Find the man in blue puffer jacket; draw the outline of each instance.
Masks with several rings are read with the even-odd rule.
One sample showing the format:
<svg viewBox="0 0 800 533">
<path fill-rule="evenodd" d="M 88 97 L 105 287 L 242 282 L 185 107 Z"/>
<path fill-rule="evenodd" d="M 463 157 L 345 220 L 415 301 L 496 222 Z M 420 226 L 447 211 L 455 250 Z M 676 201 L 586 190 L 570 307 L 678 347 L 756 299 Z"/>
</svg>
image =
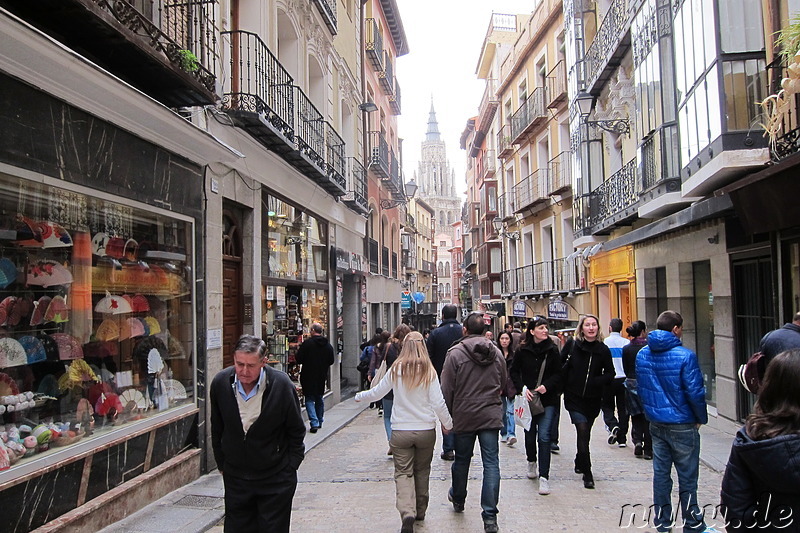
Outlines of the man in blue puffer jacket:
<svg viewBox="0 0 800 533">
<path fill-rule="evenodd" d="M 685 532 L 697 533 L 717 531 L 706 527 L 701 510 L 697 502 L 700 442 L 699 426 L 708 422 L 703 375 L 699 367 L 696 354 L 682 346 L 681 339 L 683 319 L 676 311 L 665 311 L 657 319 L 657 329 L 648 335 L 648 344 L 637 353 L 636 366 L 638 389 L 651 430 L 653 445 L 653 476 L 654 524 L 659 532 L 670 532 L 674 524 L 671 501 L 672 481 L 670 468 L 674 465 L 678 476 L 680 505 Z"/>
</svg>

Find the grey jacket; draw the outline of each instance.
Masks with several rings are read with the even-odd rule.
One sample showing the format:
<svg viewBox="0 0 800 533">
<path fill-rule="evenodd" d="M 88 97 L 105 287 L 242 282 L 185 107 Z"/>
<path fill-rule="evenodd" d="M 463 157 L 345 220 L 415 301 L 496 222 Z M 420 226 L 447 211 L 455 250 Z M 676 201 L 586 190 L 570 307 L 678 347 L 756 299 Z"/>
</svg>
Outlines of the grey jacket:
<svg viewBox="0 0 800 533">
<path fill-rule="evenodd" d="M 453 417 L 453 432 L 458 433 L 468 433 L 502 427 L 503 411 L 501 395 L 508 378 L 508 370 L 504 359 L 498 348 L 482 335 L 470 335 L 463 338 L 451 347 L 445 360 L 441 378 L 441 385 L 446 404 Z"/>
</svg>

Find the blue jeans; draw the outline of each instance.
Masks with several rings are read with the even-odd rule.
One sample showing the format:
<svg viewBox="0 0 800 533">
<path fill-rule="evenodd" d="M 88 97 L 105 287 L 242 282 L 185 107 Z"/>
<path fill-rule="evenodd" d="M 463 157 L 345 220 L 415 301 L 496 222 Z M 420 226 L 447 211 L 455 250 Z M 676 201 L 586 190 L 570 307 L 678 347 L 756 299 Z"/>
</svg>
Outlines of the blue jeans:
<svg viewBox="0 0 800 533">
<path fill-rule="evenodd" d="M 455 445 L 455 437 L 454 433 L 450 432 L 450 433 L 446 435 L 442 434 L 442 448 L 443 452 L 447 452 L 454 451 Z"/>
<path fill-rule="evenodd" d="M 515 436 L 515 427 L 516 427 L 514 415 L 514 400 L 504 396 L 502 399 L 504 411 L 503 412 L 503 427 L 500 431 L 501 437 L 511 436 Z"/>
<path fill-rule="evenodd" d="M 671 470 L 674 463 L 678 478 L 680 507 L 684 524 L 683 529 L 686 533 L 703 532 L 706 528 L 701 510 L 697 502 L 697 492 L 699 469 L 700 436 L 695 424 L 661 424 L 651 422 L 650 427 L 653 444 L 653 472 L 654 524 L 659 532 L 668 532 L 674 526 L 671 499 L 672 485 Z"/>
<path fill-rule="evenodd" d="M 383 418 L 385 430 L 387 437 L 387 441 L 391 441 L 391 435 L 392 431 L 391 424 L 391 416 L 392 412 L 393 400 L 384 398 L 381 400 L 383 408 Z"/>
<path fill-rule="evenodd" d="M 322 426 L 324 414 L 324 403 L 322 395 L 305 395 L 305 404 L 310 426 L 313 428 L 318 428 Z"/>
<path fill-rule="evenodd" d="M 533 419 L 530 430 L 524 431 L 525 435 L 525 441 L 526 457 L 528 462 L 537 462 L 537 451 L 536 447 L 538 441 L 538 467 L 540 477 L 549 478 L 549 471 L 551 459 L 551 427 L 556 411 L 556 406 L 546 406 L 544 412 L 533 417 Z"/>
<path fill-rule="evenodd" d="M 498 513 L 497 504 L 499 499 L 500 481 L 499 456 L 498 429 L 455 434 L 455 459 L 451 468 L 453 500 L 462 504 L 467 496 L 467 484 L 471 459 L 473 454 L 476 437 L 479 443 L 483 467 L 483 479 L 481 497 L 482 517 L 484 521 L 495 522 Z"/>
</svg>

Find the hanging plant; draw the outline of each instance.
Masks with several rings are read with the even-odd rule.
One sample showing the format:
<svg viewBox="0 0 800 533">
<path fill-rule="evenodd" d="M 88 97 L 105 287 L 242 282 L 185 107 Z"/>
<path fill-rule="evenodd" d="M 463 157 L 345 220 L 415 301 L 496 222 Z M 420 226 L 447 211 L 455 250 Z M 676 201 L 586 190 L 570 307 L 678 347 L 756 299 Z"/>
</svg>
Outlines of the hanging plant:
<svg viewBox="0 0 800 533">
<path fill-rule="evenodd" d="M 791 19 L 788 26 L 777 32 L 778 37 L 775 44 L 782 49 L 780 53 L 786 65 L 790 64 L 800 48 L 800 13 Z"/>
<path fill-rule="evenodd" d="M 199 61 L 195 54 L 189 50 L 183 49 L 179 50 L 178 54 L 180 66 L 184 71 L 191 73 L 196 72 L 199 68 Z"/>
</svg>

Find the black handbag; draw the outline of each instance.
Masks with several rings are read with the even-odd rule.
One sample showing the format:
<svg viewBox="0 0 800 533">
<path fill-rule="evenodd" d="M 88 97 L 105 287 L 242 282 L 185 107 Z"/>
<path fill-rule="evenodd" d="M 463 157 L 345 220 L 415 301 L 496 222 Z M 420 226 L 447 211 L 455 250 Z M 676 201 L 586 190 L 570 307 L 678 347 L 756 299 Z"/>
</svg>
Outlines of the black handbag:
<svg viewBox="0 0 800 533">
<path fill-rule="evenodd" d="M 531 415 L 536 416 L 543 413 L 545 409 L 541 400 L 541 396 L 538 392 L 532 391 L 532 398 L 529 402 Z M 541 365 L 536 387 L 537 389 L 541 384 L 546 363 L 546 353 Z"/>
</svg>

